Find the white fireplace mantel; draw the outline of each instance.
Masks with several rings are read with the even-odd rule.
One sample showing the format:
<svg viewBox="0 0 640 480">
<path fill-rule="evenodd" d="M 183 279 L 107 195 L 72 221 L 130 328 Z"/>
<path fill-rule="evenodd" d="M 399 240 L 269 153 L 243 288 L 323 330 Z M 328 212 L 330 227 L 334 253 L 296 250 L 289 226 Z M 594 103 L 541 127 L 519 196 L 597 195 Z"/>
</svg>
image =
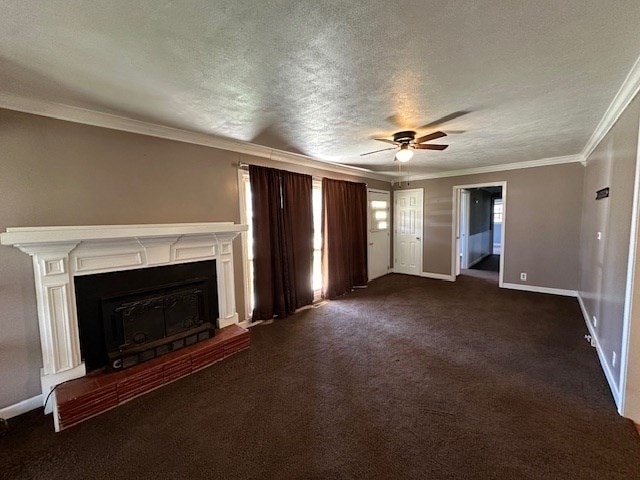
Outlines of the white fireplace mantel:
<svg viewBox="0 0 640 480">
<path fill-rule="evenodd" d="M 15 247 L 32 256 L 33 261 L 43 365 L 41 377 L 43 401 L 54 386 L 67 380 L 84 376 L 86 372 L 81 356 L 75 297 L 74 277 L 84 275 L 216 259 L 219 309 L 218 328 L 239 322 L 235 302 L 232 241 L 239 233 L 247 230 L 247 226 L 227 222 L 211 223 L 45 227 L 22 227 L 10 228 L 0 235 L 0 244 Z"/>
</svg>

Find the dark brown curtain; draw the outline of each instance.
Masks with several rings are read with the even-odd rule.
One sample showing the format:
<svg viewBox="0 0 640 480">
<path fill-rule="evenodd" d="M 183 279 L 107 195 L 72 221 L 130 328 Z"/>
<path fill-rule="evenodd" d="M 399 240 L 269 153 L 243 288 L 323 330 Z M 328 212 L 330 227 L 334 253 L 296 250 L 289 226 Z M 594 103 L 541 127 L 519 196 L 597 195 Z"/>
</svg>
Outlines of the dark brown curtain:
<svg viewBox="0 0 640 480">
<path fill-rule="evenodd" d="M 323 211 L 323 298 L 334 298 L 349 292 L 356 286 L 365 286 L 368 280 L 367 265 L 367 235 L 366 231 L 367 199 L 366 184 L 326 179 L 322 179 Z"/>
<path fill-rule="evenodd" d="M 311 276 L 313 257 L 312 180 L 311 176 L 288 172 L 264 167 L 250 166 L 249 171 L 252 197 L 254 260 L 254 303 L 253 320 L 263 320 L 290 315 L 298 308 L 313 302 L 313 292 Z"/>
</svg>

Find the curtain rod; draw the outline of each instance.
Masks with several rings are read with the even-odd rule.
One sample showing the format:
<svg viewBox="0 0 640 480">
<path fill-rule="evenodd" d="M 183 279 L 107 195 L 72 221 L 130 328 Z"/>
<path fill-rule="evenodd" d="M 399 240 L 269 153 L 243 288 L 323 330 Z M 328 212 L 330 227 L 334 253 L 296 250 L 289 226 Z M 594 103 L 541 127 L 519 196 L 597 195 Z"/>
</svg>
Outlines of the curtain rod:
<svg viewBox="0 0 640 480">
<path fill-rule="evenodd" d="M 243 162 L 239 162 L 238 164 L 238 168 L 242 170 L 248 170 L 250 165 L 250 164 L 245 163 Z M 312 179 L 320 181 L 323 178 L 332 178 L 330 177 L 322 177 L 314 175 L 312 175 Z M 356 183 L 364 183 L 368 188 L 368 183 L 364 182 L 353 182 Z"/>
</svg>

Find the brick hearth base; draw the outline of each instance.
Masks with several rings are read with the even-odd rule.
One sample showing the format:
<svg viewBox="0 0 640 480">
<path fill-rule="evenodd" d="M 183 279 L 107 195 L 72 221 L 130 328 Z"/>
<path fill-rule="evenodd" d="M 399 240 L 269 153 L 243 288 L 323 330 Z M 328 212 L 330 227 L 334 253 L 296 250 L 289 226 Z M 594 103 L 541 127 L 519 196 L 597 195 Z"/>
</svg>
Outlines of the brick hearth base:
<svg viewBox="0 0 640 480">
<path fill-rule="evenodd" d="M 250 337 L 247 330 L 236 325 L 232 325 L 216 332 L 215 337 L 122 371 L 93 373 L 86 376 L 60 385 L 54 392 L 56 398 L 60 431 L 70 427 L 171 382 L 197 371 L 249 347 Z"/>
</svg>

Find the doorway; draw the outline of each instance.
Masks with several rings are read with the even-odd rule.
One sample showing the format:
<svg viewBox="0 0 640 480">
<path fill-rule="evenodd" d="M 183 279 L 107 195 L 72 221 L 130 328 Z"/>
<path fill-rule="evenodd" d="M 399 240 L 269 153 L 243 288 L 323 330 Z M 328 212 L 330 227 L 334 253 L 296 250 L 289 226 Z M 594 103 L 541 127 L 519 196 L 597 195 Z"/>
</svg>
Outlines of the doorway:
<svg viewBox="0 0 640 480">
<path fill-rule="evenodd" d="M 367 222 L 368 248 L 368 271 L 369 281 L 387 274 L 390 266 L 390 240 L 389 236 L 390 222 L 390 192 L 378 190 L 368 189 L 368 218 Z"/>
<path fill-rule="evenodd" d="M 455 276 L 464 275 L 482 277 L 494 281 L 501 287 L 503 286 L 504 254 L 504 231 L 506 207 L 506 181 L 484 184 L 462 185 L 453 187 L 454 220 L 453 225 L 454 248 L 452 254 L 452 267 L 455 272 Z"/>
<path fill-rule="evenodd" d="M 423 189 L 411 189 L 394 191 L 394 272 L 420 276 L 422 272 L 422 252 L 423 244 L 422 240 L 423 230 Z"/>
<path fill-rule="evenodd" d="M 456 276 L 460 274 L 460 269 L 468 269 L 468 240 L 469 210 L 470 192 L 463 188 L 460 193 L 460 212 L 458 233 L 459 243 L 458 251 L 459 253 L 458 261 L 456 267 Z"/>
</svg>

